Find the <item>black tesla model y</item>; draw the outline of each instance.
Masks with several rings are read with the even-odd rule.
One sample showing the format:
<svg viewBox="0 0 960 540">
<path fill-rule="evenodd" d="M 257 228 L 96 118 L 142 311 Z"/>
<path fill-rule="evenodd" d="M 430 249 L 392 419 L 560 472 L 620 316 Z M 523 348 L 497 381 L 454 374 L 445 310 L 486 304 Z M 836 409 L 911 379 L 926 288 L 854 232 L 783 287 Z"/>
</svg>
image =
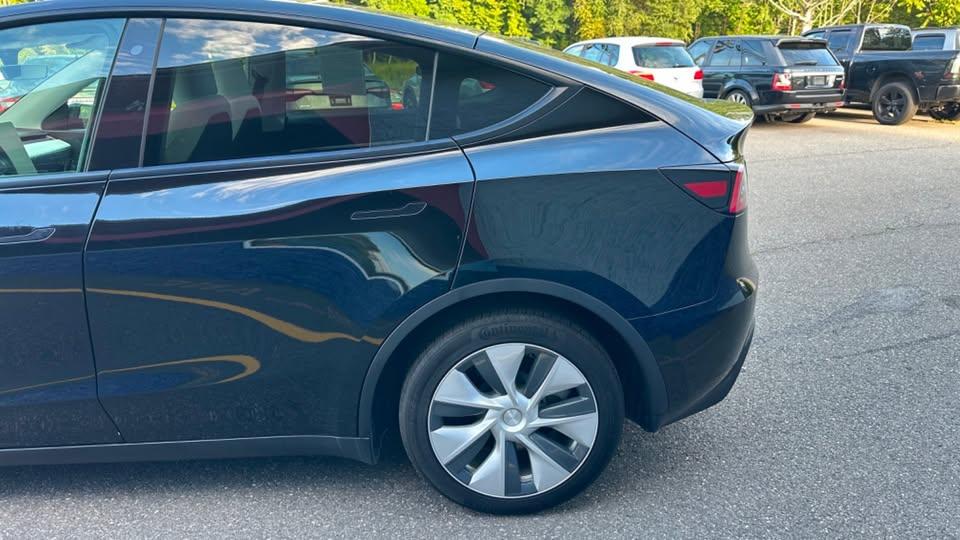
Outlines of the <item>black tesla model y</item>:
<svg viewBox="0 0 960 540">
<path fill-rule="evenodd" d="M 734 103 L 706 103 L 526 43 L 349 8 L 259 0 L 59 0 L 3 9 L 0 30 L 0 465 L 315 454 L 337 455 L 374 463 L 387 435 L 398 432 L 415 468 L 445 496 L 486 512 L 531 512 L 568 500 L 596 478 L 615 452 L 625 417 L 651 432 L 721 401 L 734 384 L 752 338 L 757 272 L 747 246 L 747 177 L 740 147 L 753 115 Z"/>
</svg>

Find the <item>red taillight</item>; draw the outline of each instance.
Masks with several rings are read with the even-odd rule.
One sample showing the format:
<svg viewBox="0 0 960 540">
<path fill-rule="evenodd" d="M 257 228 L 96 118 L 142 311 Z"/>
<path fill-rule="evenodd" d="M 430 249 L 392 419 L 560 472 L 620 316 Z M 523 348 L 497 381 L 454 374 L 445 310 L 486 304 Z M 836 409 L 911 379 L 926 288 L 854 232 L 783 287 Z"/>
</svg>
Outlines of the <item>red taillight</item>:
<svg viewBox="0 0 960 540">
<path fill-rule="evenodd" d="M 745 210 L 747 206 L 748 190 L 746 167 L 742 164 L 738 166 L 728 209 L 730 213 L 735 214 L 739 213 Z"/>
<path fill-rule="evenodd" d="M 726 180 L 720 180 L 718 181 L 712 181 L 692 182 L 684 184 L 684 187 L 698 197 L 706 199 L 711 199 L 721 197 L 726 197 L 727 193 L 728 183 Z"/>
<path fill-rule="evenodd" d="M 944 78 L 949 80 L 952 79 L 960 79 L 960 57 L 956 57 L 948 66 L 944 74 Z"/>
<path fill-rule="evenodd" d="M 392 103 L 391 105 L 391 109 L 394 110 L 404 110 L 405 108 L 404 104 L 402 103 Z"/>
<path fill-rule="evenodd" d="M 787 91 L 792 90 L 792 84 L 791 75 L 788 73 L 778 73 L 774 75 L 772 82 L 772 90 L 777 91 Z"/>
<path fill-rule="evenodd" d="M 694 74 L 694 80 L 703 80 L 704 76 L 702 69 L 697 69 L 697 70 Z"/>
<path fill-rule="evenodd" d="M 638 71 L 630 71 L 629 73 L 633 75 L 647 80 L 654 81 L 654 75 L 651 73 L 644 72 Z"/>
<path fill-rule="evenodd" d="M 734 214 L 742 212 L 746 207 L 747 192 L 745 166 L 738 163 L 727 165 L 721 165 L 687 168 L 667 168 L 660 171 L 664 176 L 679 187 L 688 195 L 709 208 L 719 212 Z"/>
</svg>

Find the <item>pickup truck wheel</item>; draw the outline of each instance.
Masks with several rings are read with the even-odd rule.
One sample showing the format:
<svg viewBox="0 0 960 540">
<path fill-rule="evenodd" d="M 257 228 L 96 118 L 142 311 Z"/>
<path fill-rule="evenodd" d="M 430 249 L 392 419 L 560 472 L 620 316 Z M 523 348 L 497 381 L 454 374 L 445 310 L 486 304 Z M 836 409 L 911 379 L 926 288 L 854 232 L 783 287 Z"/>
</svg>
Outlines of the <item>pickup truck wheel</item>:
<svg viewBox="0 0 960 540">
<path fill-rule="evenodd" d="M 917 112 L 918 106 L 912 90 L 905 82 L 894 81 L 883 85 L 878 91 L 872 105 L 874 117 L 880 123 L 886 125 L 900 125 L 912 119 Z"/>
<path fill-rule="evenodd" d="M 960 119 L 960 102 L 953 102 L 951 103 L 945 103 L 935 108 L 931 108 L 928 112 L 931 117 L 937 120 L 946 121 L 952 121 Z"/>
</svg>

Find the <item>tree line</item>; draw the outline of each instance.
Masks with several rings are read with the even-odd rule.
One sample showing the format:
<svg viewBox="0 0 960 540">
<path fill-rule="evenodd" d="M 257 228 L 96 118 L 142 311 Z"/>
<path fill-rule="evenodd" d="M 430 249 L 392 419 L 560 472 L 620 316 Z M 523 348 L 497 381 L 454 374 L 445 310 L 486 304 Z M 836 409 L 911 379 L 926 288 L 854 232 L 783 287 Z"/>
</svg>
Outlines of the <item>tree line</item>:
<svg viewBox="0 0 960 540">
<path fill-rule="evenodd" d="M 890 22 L 906 24 L 912 27 L 960 25 L 960 0 L 338 0 L 344 2 L 402 14 L 415 15 L 468 26 L 515 37 L 530 38 L 549 46 L 561 47 L 575 41 L 613 35 L 646 35 L 690 40 L 707 35 L 734 34 L 796 34 L 817 26 L 863 22 Z"/>
<path fill-rule="evenodd" d="M 578 40 L 617 35 L 646 35 L 691 40 L 702 36 L 728 34 L 796 34 L 817 26 L 864 22 L 895 22 L 915 27 L 960 25 L 960 0 L 333 0 L 338 2 L 365 6 L 395 13 L 425 17 L 516 37 L 530 38 L 548 46 L 561 47 Z M 0 0 L 0 6 L 21 3 L 30 0 Z"/>
</svg>

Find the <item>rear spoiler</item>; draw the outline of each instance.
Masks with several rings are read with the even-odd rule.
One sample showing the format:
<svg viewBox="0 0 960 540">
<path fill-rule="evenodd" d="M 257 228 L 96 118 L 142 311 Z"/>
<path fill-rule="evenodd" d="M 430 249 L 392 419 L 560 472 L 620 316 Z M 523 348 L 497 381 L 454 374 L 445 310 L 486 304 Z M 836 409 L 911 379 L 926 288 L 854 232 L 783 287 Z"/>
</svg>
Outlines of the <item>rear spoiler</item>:
<svg viewBox="0 0 960 540">
<path fill-rule="evenodd" d="M 820 45 L 827 47 L 828 43 L 827 40 L 819 38 L 795 37 L 789 37 L 785 38 L 782 38 L 776 41 L 775 45 L 778 49 L 783 45 Z"/>
</svg>

